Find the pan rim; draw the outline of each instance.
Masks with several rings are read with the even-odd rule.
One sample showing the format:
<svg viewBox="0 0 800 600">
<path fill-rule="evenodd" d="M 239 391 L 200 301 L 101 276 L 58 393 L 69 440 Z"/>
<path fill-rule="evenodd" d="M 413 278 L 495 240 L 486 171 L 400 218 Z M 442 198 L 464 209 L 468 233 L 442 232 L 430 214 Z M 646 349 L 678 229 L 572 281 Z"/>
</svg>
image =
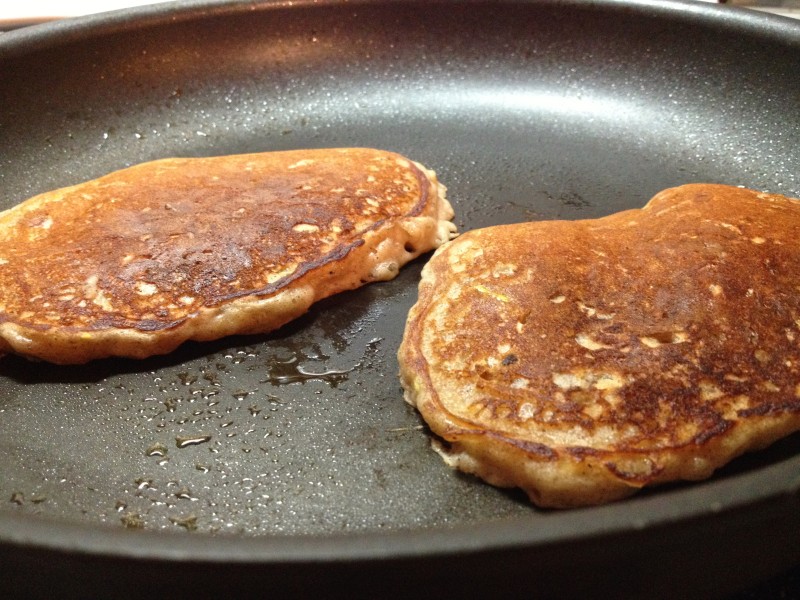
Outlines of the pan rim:
<svg viewBox="0 0 800 600">
<path fill-rule="evenodd" d="M 139 28 L 160 24 L 165 19 L 175 22 L 262 10 L 312 10 L 345 4 L 350 8 L 390 4 L 409 4 L 407 0 L 172 0 L 105 12 L 42 22 L 4 32 L 0 39 L 0 47 L 7 57 L 14 52 L 24 52 L 36 47 L 65 42 L 83 35 L 121 32 L 129 28 Z M 721 24 L 755 33 L 783 38 L 799 43 L 800 20 L 734 5 L 728 6 L 699 0 L 594 0 L 590 3 L 579 0 L 434 0 L 425 4 L 455 5 L 472 4 L 522 5 L 554 5 L 568 7 L 590 7 L 596 10 L 618 10 L 701 19 L 717 26 Z"/>
</svg>

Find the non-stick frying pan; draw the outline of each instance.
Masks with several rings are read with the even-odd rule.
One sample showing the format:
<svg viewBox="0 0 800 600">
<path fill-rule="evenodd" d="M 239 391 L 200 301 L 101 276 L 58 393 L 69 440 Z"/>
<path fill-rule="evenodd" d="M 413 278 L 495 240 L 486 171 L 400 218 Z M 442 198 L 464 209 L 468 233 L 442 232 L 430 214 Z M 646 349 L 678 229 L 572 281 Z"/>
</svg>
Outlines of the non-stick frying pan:
<svg viewBox="0 0 800 600">
<path fill-rule="evenodd" d="M 144 361 L 110 360 L 70 368 L 0 358 L 0 587 L 18 594 L 53 596 L 133 595 L 316 592 L 332 595 L 509 592 L 564 596 L 613 589 L 631 596 L 705 596 L 727 593 L 800 562 L 800 438 L 795 435 L 723 469 L 709 481 L 661 488 L 609 506 L 564 512 L 536 510 L 518 492 L 498 490 L 447 469 L 429 447 L 429 437 L 416 413 L 402 401 L 395 354 L 424 260 L 418 260 L 393 280 L 323 301 L 306 316 L 273 334 L 186 345 L 173 354 Z M 800 23 L 725 7 L 680 2 L 543 0 L 530 2 L 178 2 L 37 26 L 0 35 L 0 185 L 3 209 L 41 191 L 76 183 L 134 163 L 166 156 L 194 156 L 305 147 L 370 146 L 399 151 L 435 169 L 448 188 L 460 229 L 532 219 L 593 217 L 644 204 L 659 189 L 688 182 L 724 182 L 800 197 Z"/>
</svg>

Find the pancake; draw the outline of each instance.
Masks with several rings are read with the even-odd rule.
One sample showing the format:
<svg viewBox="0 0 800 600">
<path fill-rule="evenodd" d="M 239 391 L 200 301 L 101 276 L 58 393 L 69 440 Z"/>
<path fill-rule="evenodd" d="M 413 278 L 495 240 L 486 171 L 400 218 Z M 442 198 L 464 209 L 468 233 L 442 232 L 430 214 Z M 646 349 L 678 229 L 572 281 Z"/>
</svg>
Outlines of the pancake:
<svg viewBox="0 0 800 600">
<path fill-rule="evenodd" d="M 539 507 L 565 508 L 598 504 L 624 498 L 644 487 L 679 480 L 701 480 L 741 453 L 764 447 L 800 428 L 800 200 L 733 187 L 696 183 L 659 192 L 645 207 L 592 220 L 521 223 L 469 231 L 438 250 L 423 270 L 418 299 L 409 316 L 398 356 L 406 400 L 416 406 L 436 438 L 438 450 L 448 464 L 498 486 L 522 488 Z"/>
<path fill-rule="evenodd" d="M 0 213 L 0 350 L 61 364 L 80 363 L 110 355 L 140 358 L 169 352 L 187 340 L 211 340 L 234 334 L 270 332 L 305 312 L 317 300 L 373 281 L 392 279 L 402 265 L 451 238 L 453 211 L 434 173 L 398 154 L 374 149 L 351 148 L 289 151 L 200 158 L 170 158 L 141 164 L 71 187 L 44 193 Z"/>
</svg>

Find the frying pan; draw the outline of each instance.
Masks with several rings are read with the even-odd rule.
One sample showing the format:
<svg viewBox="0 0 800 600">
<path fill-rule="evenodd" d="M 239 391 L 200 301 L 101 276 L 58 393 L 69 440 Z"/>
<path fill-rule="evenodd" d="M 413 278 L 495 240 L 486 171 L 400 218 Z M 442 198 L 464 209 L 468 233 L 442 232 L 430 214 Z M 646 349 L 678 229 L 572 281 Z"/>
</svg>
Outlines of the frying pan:
<svg viewBox="0 0 800 600">
<path fill-rule="evenodd" d="M 103 596 L 323 593 L 328 597 L 435 593 L 573 595 L 615 590 L 631 597 L 710 597 L 727 594 L 800 562 L 800 437 L 792 435 L 765 451 L 736 461 L 705 482 L 667 486 L 609 506 L 562 512 L 536 510 L 518 492 L 496 489 L 447 469 L 430 449 L 428 434 L 415 412 L 402 401 L 395 355 L 425 257 L 405 268 L 397 279 L 330 298 L 275 334 L 185 345 L 173 354 L 142 361 L 108 360 L 68 369 L 7 356 L 0 361 L 0 557 L 3 591 L 21 596 Z M 529 2 L 178 2 L 41 25 L 0 35 L 0 181 L 3 209 L 37 193 L 150 159 L 310 147 L 373 146 L 401 152 L 436 170 L 456 209 L 459 229 L 534 219 L 595 217 L 643 204 L 661 188 L 694 181 L 722 182 L 800 197 L 800 23 L 732 8 L 686 2 L 541 0 Z"/>
</svg>

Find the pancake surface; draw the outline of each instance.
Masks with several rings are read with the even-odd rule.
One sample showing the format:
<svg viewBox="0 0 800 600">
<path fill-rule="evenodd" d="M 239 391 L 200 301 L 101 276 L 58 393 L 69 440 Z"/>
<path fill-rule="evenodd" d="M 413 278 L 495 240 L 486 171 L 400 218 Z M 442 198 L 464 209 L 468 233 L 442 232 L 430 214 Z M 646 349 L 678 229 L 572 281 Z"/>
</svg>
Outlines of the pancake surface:
<svg viewBox="0 0 800 600">
<path fill-rule="evenodd" d="M 453 212 L 434 173 L 400 155 L 379 150 L 353 148 L 276 152 L 203 158 L 170 158 L 137 165 L 76 186 L 41 194 L 0 214 L 0 352 L 13 352 L 58 363 L 80 363 L 107 356 L 143 357 L 169 352 L 186 340 L 210 340 L 233 334 L 269 332 L 305 312 L 313 302 L 337 292 L 396 276 L 400 266 L 451 238 Z"/>
<path fill-rule="evenodd" d="M 398 356 L 407 400 L 416 406 L 438 439 L 438 450 L 448 464 L 499 486 L 522 488 L 536 505 L 561 508 L 597 504 L 628 496 L 644 486 L 670 481 L 703 479 L 740 453 L 764 447 L 800 427 L 800 201 L 722 185 L 694 184 L 662 191 L 643 207 L 594 220 L 523 223 L 470 231 L 439 249 L 424 268 L 417 304 L 412 308 Z"/>
</svg>

